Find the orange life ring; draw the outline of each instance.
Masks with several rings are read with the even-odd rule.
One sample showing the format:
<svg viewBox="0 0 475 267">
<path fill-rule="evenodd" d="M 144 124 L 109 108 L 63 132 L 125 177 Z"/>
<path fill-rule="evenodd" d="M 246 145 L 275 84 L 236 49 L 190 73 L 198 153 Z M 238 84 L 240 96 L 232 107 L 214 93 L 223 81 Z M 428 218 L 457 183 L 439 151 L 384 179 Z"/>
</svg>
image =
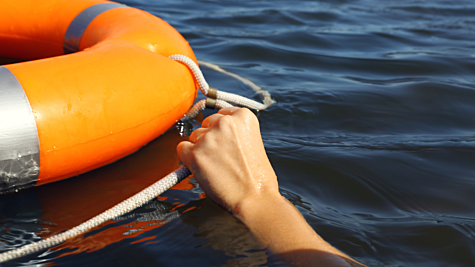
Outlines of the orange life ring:
<svg viewBox="0 0 475 267">
<path fill-rule="evenodd" d="M 187 42 L 177 31 L 164 21 L 144 11 L 111 2 L 99 0 L 78 0 L 38 2 L 29 0 L 0 1 L 0 56 L 34 61 L 0 66 L 0 191 L 9 191 L 34 184 L 39 185 L 77 175 L 112 162 L 133 152 L 163 133 L 185 114 L 191 106 L 197 93 L 196 82 L 187 67 L 167 57 L 174 54 L 182 54 L 197 61 Z M 9 108 L 15 101 L 7 100 L 11 87 L 22 87 L 33 122 L 29 126 L 36 127 L 37 137 L 22 132 L 20 128 L 28 124 L 24 119 L 28 108 Z M 36 149 L 32 144 L 36 138 L 38 144 Z"/>
</svg>

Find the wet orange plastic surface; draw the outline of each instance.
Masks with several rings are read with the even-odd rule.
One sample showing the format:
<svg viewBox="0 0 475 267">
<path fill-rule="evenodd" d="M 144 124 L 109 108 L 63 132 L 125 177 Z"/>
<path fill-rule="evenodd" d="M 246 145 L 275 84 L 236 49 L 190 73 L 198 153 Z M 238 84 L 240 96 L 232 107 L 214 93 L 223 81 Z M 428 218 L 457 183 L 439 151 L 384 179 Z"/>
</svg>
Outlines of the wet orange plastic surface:
<svg viewBox="0 0 475 267">
<path fill-rule="evenodd" d="M 128 7 L 112 9 L 101 14 L 90 23 L 83 35 L 78 53 L 60 56 L 63 52 L 63 38 L 70 23 L 83 9 L 105 1 L 85 0 L 55 1 L 36 4 L 32 1 L 21 0 L 12 2 L 3 0 L 0 4 L 0 56 L 26 59 L 49 58 L 10 65 L 6 65 L 20 81 L 30 102 L 36 120 L 40 146 L 40 169 L 38 184 L 47 183 L 82 173 L 112 162 L 135 151 L 167 130 L 191 107 L 197 92 L 196 84 L 189 70 L 183 65 L 167 58 L 171 54 L 183 54 L 197 61 L 185 39 L 164 21 L 146 12 Z"/>
<path fill-rule="evenodd" d="M 16 1 L 0 1 L 0 55 L 7 57 L 29 60 L 57 56 L 63 54 L 63 39 L 70 22 L 82 11 L 88 7 L 97 4 L 106 2 L 108 1 L 97 0 L 47 1 L 18 0 Z"/>
</svg>

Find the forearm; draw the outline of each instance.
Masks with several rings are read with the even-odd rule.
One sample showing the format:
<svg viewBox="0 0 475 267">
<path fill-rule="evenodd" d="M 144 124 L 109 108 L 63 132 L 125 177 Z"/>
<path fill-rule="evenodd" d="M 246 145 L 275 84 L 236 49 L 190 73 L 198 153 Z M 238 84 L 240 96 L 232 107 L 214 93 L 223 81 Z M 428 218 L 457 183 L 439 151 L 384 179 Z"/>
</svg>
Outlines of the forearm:
<svg viewBox="0 0 475 267">
<path fill-rule="evenodd" d="M 276 255 L 283 260 L 295 266 L 365 266 L 356 262 L 323 240 L 308 224 L 297 209 L 289 202 L 278 193 L 272 193 L 266 196 L 262 195 L 247 199 L 242 202 L 236 210 L 235 215 L 247 226 L 258 242 L 262 243 L 272 253 Z"/>
<path fill-rule="evenodd" d="M 270 251 L 295 266 L 361 266 L 339 251 L 331 246 L 315 233 L 295 207 L 280 195 L 276 176 L 266 154 L 260 134 L 258 121 L 254 114 L 248 110 L 234 107 L 223 109 L 203 121 L 202 127 L 194 131 L 190 137 L 189 142 L 182 142 L 178 145 L 177 150 L 181 160 L 192 172 L 209 198 L 216 202 L 231 212 L 245 224 L 258 241 L 265 245 Z"/>
</svg>

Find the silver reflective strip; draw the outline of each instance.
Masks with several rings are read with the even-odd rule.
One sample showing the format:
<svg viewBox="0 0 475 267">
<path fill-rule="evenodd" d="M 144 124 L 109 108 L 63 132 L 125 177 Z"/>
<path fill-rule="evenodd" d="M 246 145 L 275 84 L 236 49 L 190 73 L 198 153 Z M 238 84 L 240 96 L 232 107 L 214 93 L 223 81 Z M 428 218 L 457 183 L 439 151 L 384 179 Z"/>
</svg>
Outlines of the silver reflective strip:
<svg viewBox="0 0 475 267">
<path fill-rule="evenodd" d="M 69 26 L 66 33 L 64 38 L 63 49 L 65 54 L 73 53 L 79 51 L 79 46 L 82 35 L 92 20 L 102 13 L 108 10 L 120 7 L 126 7 L 125 5 L 113 3 L 105 3 L 101 4 L 97 4 L 88 8 L 84 10 L 78 15 L 74 19 Z"/>
<path fill-rule="evenodd" d="M 33 185 L 37 180 L 39 172 L 40 156 L 39 142 L 35 119 L 27 97 L 21 85 L 15 76 L 9 69 L 0 66 L 0 193 L 8 192 Z"/>
</svg>

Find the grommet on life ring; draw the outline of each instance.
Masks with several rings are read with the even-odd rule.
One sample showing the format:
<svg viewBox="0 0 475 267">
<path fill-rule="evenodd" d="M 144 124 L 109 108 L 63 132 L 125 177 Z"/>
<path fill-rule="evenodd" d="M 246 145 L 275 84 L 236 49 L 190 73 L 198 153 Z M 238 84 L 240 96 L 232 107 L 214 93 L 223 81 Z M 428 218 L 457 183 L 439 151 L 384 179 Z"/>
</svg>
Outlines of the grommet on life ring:
<svg viewBox="0 0 475 267">
<path fill-rule="evenodd" d="M 133 152 L 163 133 L 185 114 L 191 106 L 197 93 L 197 87 L 194 79 L 187 67 L 167 57 L 174 54 L 183 54 L 197 61 L 187 42 L 177 31 L 164 21 L 144 11 L 111 2 L 96 0 L 74 0 L 43 2 L 39 4 L 32 0 L 0 1 L 0 56 L 33 61 L 0 66 L 0 192 L 8 192 L 33 185 L 43 184 L 80 174 L 112 162 Z"/>
</svg>

